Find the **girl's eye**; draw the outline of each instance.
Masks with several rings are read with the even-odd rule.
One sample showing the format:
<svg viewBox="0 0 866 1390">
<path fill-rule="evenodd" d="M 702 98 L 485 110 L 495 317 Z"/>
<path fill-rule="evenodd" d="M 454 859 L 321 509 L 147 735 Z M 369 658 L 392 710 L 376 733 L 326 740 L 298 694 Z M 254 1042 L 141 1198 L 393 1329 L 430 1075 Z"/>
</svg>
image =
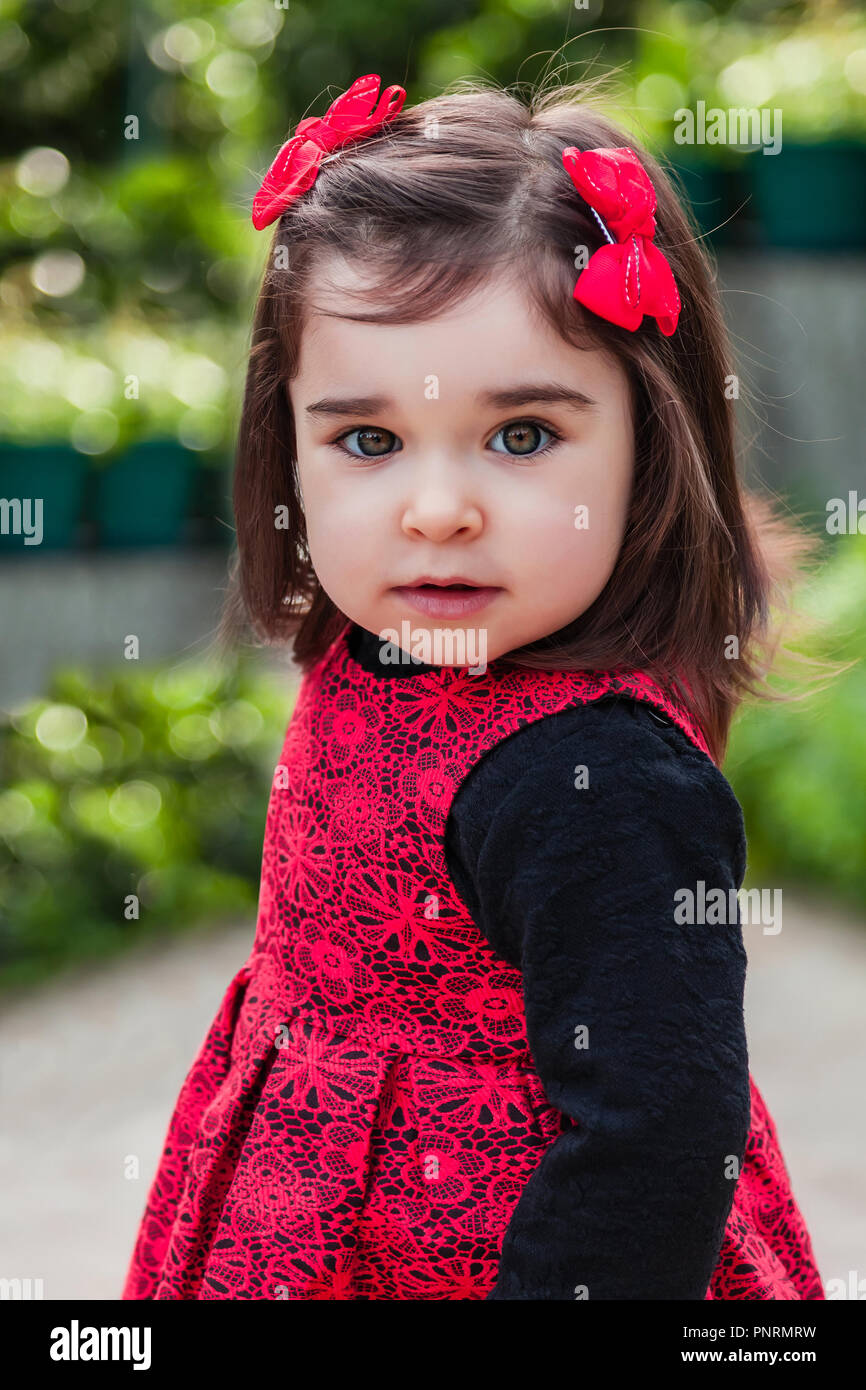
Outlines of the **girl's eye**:
<svg viewBox="0 0 866 1390">
<path fill-rule="evenodd" d="M 347 432 L 340 436 L 333 442 L 335 447 L 340 448 L 353 436 L 357 434 L 360 452 L 356 452 L 353 448 L 347 446 L 345 450 L 356 457 L 373 458 L 384 456 L 394 450 L 394 442 L 398 438 L 392 432 L 380 427 L 360 427 Z"/>
<path fill-rule="evenodd" d="M 514 457 L 537 457 L 549 451 L 562 436 L 535 420 L 528 419 L 513 422 L 501 428 L 493 437 L 494 441 L 501 435 L 506 443 L 506 448 L 494 451 L 507 453 Z M 540 435 L 549 435 L 548 442 L 541 447 Z"/>
</svg>

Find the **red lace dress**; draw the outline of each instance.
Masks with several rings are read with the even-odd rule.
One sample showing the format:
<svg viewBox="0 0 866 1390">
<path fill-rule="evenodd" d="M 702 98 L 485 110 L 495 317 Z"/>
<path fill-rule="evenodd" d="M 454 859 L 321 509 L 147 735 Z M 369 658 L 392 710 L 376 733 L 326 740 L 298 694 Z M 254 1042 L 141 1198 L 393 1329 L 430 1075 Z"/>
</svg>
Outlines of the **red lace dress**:
<svg viewBox="0 0 866 1390">
<path fill-rule="evenodd" d="M 545 673 L 491 663 L 483 676 L 444 667 L 403 682 L 373 678 L 348 655 L 347 629 L 303 680 L 275 776 L 267 816 L 255 941 L 249 959 L 236 974 L 177 1099 L 123 1289 L 125 1299 L 485 1299 L 496 1281 L 502 1238 L 523 1189 L 548 1147 L 571 1121 L 550 1105 L 527 1047 L 521 974 L 492 950 L 450 881 L 443 848 L 448 811 L 464 779 L 486 752 L 527 723 L 615 692 L 648 702 L 673 720 L 699 749 L 708 752 L 700 731 L 657 685 L 639 673 Z M 824 1296 L 769 1115 L 751 1077 L 751 1126 L 709 1299 L 806 1299 Z"/>
</svg>

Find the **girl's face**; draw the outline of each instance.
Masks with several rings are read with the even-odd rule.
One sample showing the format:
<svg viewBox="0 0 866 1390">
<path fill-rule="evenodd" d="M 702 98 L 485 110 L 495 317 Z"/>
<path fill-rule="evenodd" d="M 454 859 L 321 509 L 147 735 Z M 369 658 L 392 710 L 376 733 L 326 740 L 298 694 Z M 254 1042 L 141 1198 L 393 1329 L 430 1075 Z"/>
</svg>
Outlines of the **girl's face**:
<svg viewBox="0 0 866 1390">
<path fill-rule="evenodd" d="M 628 382 L 622 366 L 601 350 L 580 350 L 563 341 L 510 280 L 497 277 L 437 319 L 402 325 L 365 324 L 311 313 L 304 330 L 298 373 L 289 385 L 310 555 L 317 577 L 334 604 L 353 621 L 379 635 L 394 628 L 413 652 L 443 650 L 435 636 L 449 630 L 482 647 L 488 662 L 568 625 L 596 599 L 612 572 L 623 538 L 633 472 L 633 433 Z M 458 594 L 450 611 L 430 611 L 432 601 L 402 591 L 426 578 L 458 578 L 492 590 L 461 611 Z M 344 292 L 362 283 L 352 266 L 335 258 L 318 282 L 317 304 L 337 313 L 352 307 Z M 436 664 L 468 664 L 434 657 Z"/>
</svg>

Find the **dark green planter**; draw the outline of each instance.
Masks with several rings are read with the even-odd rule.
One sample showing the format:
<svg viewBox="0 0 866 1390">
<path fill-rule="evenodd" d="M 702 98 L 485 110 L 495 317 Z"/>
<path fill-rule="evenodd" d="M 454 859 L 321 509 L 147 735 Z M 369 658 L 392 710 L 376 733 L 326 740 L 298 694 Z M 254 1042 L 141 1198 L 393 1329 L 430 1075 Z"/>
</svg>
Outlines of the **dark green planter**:
<svg viewBox="0 0 866 1390">
<path fill-rule="evenodd" d="M 755 210 L 762 229 L 762 238 L 766 244 L 789 248 L 822 250 L 859 249 L 866 247 L 866 143 L 850 141 L 804 144 L 784 140 L 779 154 L 772 157 L 756 151 L 747 157 Z"/>
<path fill-rule="evenodd" d="M 701 231 L 711 238 L 713 245 L 727 244 L 732 238 L 732 225 L 730 220 L 737 209 L 732 194 L 732 179 L 730 171 L 717 163 L 692 156 L 684 147 L 675 147 L 667 156 L 670 165 L 682 184 Z"/>
<path fill-rule="evenodd" d="M 32 499 L 31 517 L 35 519 L 35 499 L 42 499 L 42 538 L 39 544 L 25 544 L 25 534 L 15 534 L 11 529 L 5 535 L 0 529 L 0 550 L 4 552 L 37 553 L 46 549 L 63 549 L 77 545 L 88 461 L 78 452 L 65 443 L 24 445 L 0 441 L 0 499 Z M 15 523 L 12 513 L 4 509 L 9 518 L 7 525 L 11 528 Z"/>
<path fill-rule="evenodd" d="M 94 513 L 100 544 L 111 547 L 179 544 L 184 538 L 186 520 L 197 456 L 172 440 L 147 440 L 134 445 L 123 455 L 98 470 L 95 478 Z"/>
<path fill-rule="evenodd" d="M 190 544 L 215 545 L 229 548 L 233 542 L 232 460 L 224 455 L 210 455 L 208 462 L 200 462 L 196 471 L 190 510 L 190 524 L 188 540 Z"/>
</svg>

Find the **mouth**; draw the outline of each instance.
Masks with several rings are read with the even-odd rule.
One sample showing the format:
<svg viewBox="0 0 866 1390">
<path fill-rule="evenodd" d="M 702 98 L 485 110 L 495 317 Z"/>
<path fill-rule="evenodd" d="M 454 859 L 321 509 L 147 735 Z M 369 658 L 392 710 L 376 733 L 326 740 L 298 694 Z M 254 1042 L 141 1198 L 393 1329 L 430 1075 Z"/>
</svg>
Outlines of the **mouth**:
<svg viewBox="0 0 866 1390">
<path fill-rule="evenodd" d="M 480 585 L 468 580 L 450 580 L 445 582 L 423 579 L 411 585 L 395 587 L 392 592 L 404 602 L 418 611 L 435 616 L 456 616 L 477 611 L 487 606 L 502 590 L 499 586 Z"/>
</svg>

